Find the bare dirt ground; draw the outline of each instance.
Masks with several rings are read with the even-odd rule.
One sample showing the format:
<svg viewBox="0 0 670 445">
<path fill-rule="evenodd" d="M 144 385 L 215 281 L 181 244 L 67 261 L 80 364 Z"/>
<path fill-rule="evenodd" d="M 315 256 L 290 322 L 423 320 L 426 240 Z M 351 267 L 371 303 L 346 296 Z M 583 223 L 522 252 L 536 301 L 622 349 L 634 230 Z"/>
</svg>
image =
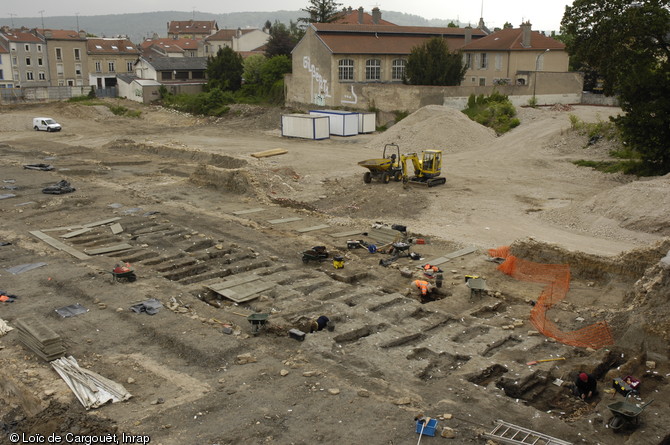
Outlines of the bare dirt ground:
<svg viewBox="0 0 670 445">
<path fill-rule="evenodd" d="M 134 395 L 130 400 L 86 412 L 54 370 L 22 345 L 15 330 L 0 338 L 0 407 L 1 443 L 11 443 L 11 433 L 88 437 L 123 433 L 149 436 L 153 444 L 286 444 L 339 443 L 401 444 L 417 442 L 414 419 L 420 413 L 440 419 L 437 437 L 421 437 L 421 442 L 484 443 L 497 418 L 574 443 L 668 444 L 669 420 L 670 260 L 661 260 L 670 251 L 670 177 L 639 179 L 605 174 L 572 165 L 572 159 L 604 159 L 613 143 L 602 140 L 587 149 L 585 138 L 569 131 L 569 113 L 589 122 L 606 119 L 618 109 L 580 106 L 571 110 L 519 109 L 522 126 L 499 138 L 455 111 L 434 106 L 423 109 L 382 133 L 317 141 L 282 138 L 278 126 L 282 110 L 239 106 L 220 119 L 198 118 L 155 107 L 143 107 L 140 119 L 113 116 L 106 107 L 58 103 L 0 109 L 1 242 L 12 243 L 0 247 L 0 290 L 19 296 L 13 303 L 0 303 L 0 317 L 14 327 L 16 319 L 34 317 L 58 333 L 79 364 L 122 384 Z M 616 343 L 598 351 L 567 346 L 537 334 L 527 318 L 543 287 L 504 276 L 488 258 L 487 249 L 511 244 L 516 255 L 534 262 L 570 264 L 572 280 L 568 297 L 549 312 L 553 322 L 568 331 L 606 320 Z M 444 187 L 404 189 L 400 182 L 363 184 L 360 160 L 378 157 L 385 143 L 398 142 L 403 152 L 444 149 Z M 640 423 L 615 432 L 606 426 L 612 416 L 608 405 L 624 398 L 609 392 L 613 378 L 631 375 L 641 380 L 641 400 L 654 400 L 639 417 Z M 407 225 L 410 238 L 428 240 L 410 247 L 425 260 L 399 259 L 388 268 L 378 264 L 389 255 L 347 248 L 348 238 L 382 245 L 399 232 L 372 228 L 377 223 Z M 471 246 L 473 251 L 442 264 L 446 280 L 435 301 L 420 302 L 411 286 L 424 262 Z M 258 298 L 237 305 L 205 286 L 236 281 L 265 286 Z M 598 377 L 601 394 L 589 404 L 578 400 L 557 379 L 570 383 L 582 369 Z M 39 229 L 80 252 L 127 242 L 129 249 L 80 260 L 30 234 Z M 331 261 L 303 263 L 301 252 L 317 244 L 345 257 L 345 269 L 334 269 Z M 336 327 L 308 334 L 302 343 L 286 335 L 290 329 L 309 330 L 310 323 L 324 314 Z M 53 116 L 64 126 L 61 133 L 33 132 L 29 122 L 37 115 Z M 112 282 L 110 271 L 120 262 L 130 262 L 139 277 L 135 282 Z M 153 297 L 164 304 L 157 315 L 137 314 L 128 307 Z M 463 278 L 467 273 L 485 277 L 488 291 L 473 298 Z M 113 235 L 109 223 L 64 239 L 82 225 L 113 218 L 124 230 Z M 62 195 L 42 194 L 41 189 L 66 178 L 77 191 Z M 73 318 L 61 318 L 54 310 L 78 302 L 90 310 Z M 253 336 L 247 314 L 270 313 L 265 329 Z M 256 159 L 250 154 L 275 147 L 289 150 L 285 155 Z M 47 265 L 15 275 L 6 269 L 39 262 Z M 53 164 L 53 171 L 25 170 L 24 164 Z M 526 365 L 527 361 L 560 357 L 565 360 Z M 452 428 L 453 440 L 440 437 L 443 427 Z"/>
</svg>

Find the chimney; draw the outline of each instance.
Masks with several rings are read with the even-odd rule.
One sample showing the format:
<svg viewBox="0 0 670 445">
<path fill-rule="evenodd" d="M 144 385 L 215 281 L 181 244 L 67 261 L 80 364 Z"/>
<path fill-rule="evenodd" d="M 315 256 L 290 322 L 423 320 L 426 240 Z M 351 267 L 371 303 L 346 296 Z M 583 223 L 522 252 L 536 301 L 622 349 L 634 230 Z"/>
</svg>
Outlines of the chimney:
<svg viewBox="0 0 670 445">
<path fill-rule="evenodd" d="M 236 32 L 236 37 L 239 38 L 241 37 L 242 33 L 241 28 L 238 27 L 237 31 Z"/>
<path fill-rule="evenodd" d="M 464 30 L 465 40 L 465 45 L 466 45 L 472 41 L 472 28 L 471 26 L 467 26 Z"/>
<path fill-rule="evenodd" d="M 79 38 L 84 39 L 86 38 L 86 32 L 84 30 L 80 30 L 79 33 Z"/>
<path fill-rule="evenodd" d="M 521 24 L 520 27 L 522 31 L 522 46 L 526 48 L 532 47 L 531 46 L 531 30 L 532 24 L 528 21 Z"/>
<path fill-rule="evenodd" d="M 51 30 L 44 30 L 44 37 L 48 39 L 52 38 L 53 35 Z"/>
<path fill-rule="evenodd" d="M 358 10 L 358 24 L 363 24 L 364 22 L 364 11 L 363 7 L 359 7 Z"/>
<path fill-rule="evenodd" d="M 376 25 L 380 24 L 381 18 L 381 12 L 379 8 L 378 7 L 374 7 L 372 10 L 372 18 L 373 24 L 377 24 Z"/>
</svg>

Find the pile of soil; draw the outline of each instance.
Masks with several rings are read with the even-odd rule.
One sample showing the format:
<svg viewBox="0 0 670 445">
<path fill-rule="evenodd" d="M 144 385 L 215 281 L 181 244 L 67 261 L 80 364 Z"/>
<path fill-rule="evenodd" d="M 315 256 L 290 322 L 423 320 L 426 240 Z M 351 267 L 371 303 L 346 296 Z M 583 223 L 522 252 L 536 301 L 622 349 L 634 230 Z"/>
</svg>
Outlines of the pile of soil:
<svg viewBox="0 0 670 445">
<path fill-rule="evenodd" d="M 430 105 L 421 108 L 393 126 L 388 130 L 375 137 L 366 147 L 378 149 L 386 144 L 396 143 L 403 153 L 431 149 L 446 149 L 450 152 L 462 152 L 476 147 L 489 146 L 496 137 L 495 132 L 469 119 L 466 115 L 459 111 L 445 106 Z"/>
</svg>

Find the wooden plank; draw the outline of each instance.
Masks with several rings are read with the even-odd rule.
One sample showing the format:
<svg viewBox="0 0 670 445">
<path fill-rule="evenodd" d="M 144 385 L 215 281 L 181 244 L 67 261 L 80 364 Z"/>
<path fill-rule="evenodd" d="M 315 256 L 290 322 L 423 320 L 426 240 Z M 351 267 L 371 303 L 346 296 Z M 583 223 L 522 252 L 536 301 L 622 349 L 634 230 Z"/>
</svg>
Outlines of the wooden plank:
<svg viewBox="0 0 670 445">
<path fill-rule="evenodd" d="M 110 228 L 113 234 L 115 234 L 115 235 L 120 233 L 124 230 L 120 223 L 115 223 L 110 226 Z"/>
<path fill-rule="evenodd" d="M 288 153 L 288 150 L 282 149 L 276 148 L 278 149 L 273 149 L 267 150 L 260 152 L 252 153 L 251 156 L 256 158 L 260 158 L 274 156 L 280 155 Z"/>
<path fill-rule="evenodd" d="M 260 279 L 261 277 L 257 275 L 248 275 L 246 276 L 240 277 L 206 286 L 207 287 L 216 292 L 247 283 Z"/>
<path fill-rule="evenodd" d="M 328 225 L 323 224 L 321 225 L 320 225 L 309 227 L 299 229 L 295 230 L 300 233 L 302 233 L 319 230 L 331 227 Z"/>
<path fill-rule="evenodd" d="M 88 232 L 92 230 L 92 228 L 81 228 L 83 229 L 76 230 L 68 233 L 64 235 L 61 235 L 61 238 L 68 239 Z"/>
<path fill-rule="evenodd" d="M 68 226 L 53 228 L 46 229 L 42 229 L 41 232 L 65 231 L 81 229 L 85 227 L 81 225 L 77 225 L 73 226 Z"/>
<path fill-rule="evenodd" d="M 468 254 L 475 252 L 477 248 L 473 246 L 472 247 L 468 247 L 434 259 L 433 259 L 423 264 L 429 264 L 433 265 L 438 266 L 451 260 L 452 259 Z"/>
<path fill-rule="evenodd" d="M 238 287 L 221 290 L 217 293 L 237 303 L 242 303 L 257 298 L 261 292 L 274 288 L 277 284 L 263 281 L 258 281 L 240 285 Z"/>
<path fill-rule="evenodd" d="M 81 252 L 45 234 L 40 231 L 30 231 L 29 233 L 34 236 L 45 242 L 55 248 L 70 254 L 75 257 L 82 260 L 86 260 L 90 258 L 87 254 Z"/>
<path fill-rule="evenodd" d="M 400 232 L 390 229 L 373 228 L 368 232 L 368 236 L 374 240 L 379 243 L 389 243 L 398 241 L 402 238 Z"/>
<path fill-rule="evenodd" d="M 90 228 L 98 226 L 103 225 L 120 220 L 122 218 L 118 217 L 116 217 L 105 220 L 98 221 L 82 225 L 84 226 L 82 227 L 90 227 Z"/>
<path fill-rule="evenodd" d="M 362 234 L 365 231 L 361 230 L 352 230 L 354 231 L 349 231 L 334 233 L 330 234 L 331 237 L 339 238 L 342 237 L 348 237 Z"/>
<path fill-rule="evenodd" d="M 132 246 L 126 243 L 119 244 L 107 247 L 95 249 L 86 249 L 83 251 L 89 255 L 96 255 L 115 252 L 120 251 L 127 250 L 132 248 Z"/>
<path fill-rule="evenodd" d="M 268 223 L 273 224 L 282 224 L 290 222 L 299 221 L 303 219 L 299 217 L 290 217 L 288 218 L 283 218 L 279 219 L 269 220 Z"/>
<path fill-rule="evenodd" d="M 254 209 L 243 210 L 232 212 L 233 215 L 242 215 L 246 214 L 259 212 L 264 211 L 267 209 L 265 208 L 252 208 Z"/>
</svg>

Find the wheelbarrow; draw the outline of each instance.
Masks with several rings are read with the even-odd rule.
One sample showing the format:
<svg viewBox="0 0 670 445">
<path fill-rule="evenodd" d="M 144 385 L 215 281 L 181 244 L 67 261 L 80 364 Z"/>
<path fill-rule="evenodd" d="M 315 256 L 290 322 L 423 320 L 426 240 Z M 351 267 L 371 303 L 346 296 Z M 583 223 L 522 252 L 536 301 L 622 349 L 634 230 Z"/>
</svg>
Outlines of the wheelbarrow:
<svg viewBox="0 0 670 445">
<path fill-rule="evenodd" d="M 248 316 L 247 319 L 251 326 L 251 332 L 255 335 L 259 333 L 261 329 L 265 327 L 267 320 L 270 314 L 266 313 L 255 313 Z"/>
<path fill-rule="evenodd" d="M 315 246 L 310 249 L 302 252 L 302 260 L 305 264 L 311 261 L 323 261 L 329 257 L 329 254 L 325 246 Z"/>
<path fill-rule="evenodd" d="M 130 266 L 130 264 L 126 263 L 126 266 L 117 264 L 115 268 L 111 271 L 112 277 L 112 282 L 117 282 L 123 279 L 127 280 L 128 282 L 132 282 L 136 281 L 137 277 L 134 271 Z"/>
<path fill-rule="evenodd" d="M 400 152 L 399 147 L 395 144 L 386 144 L 382 154 L 382 158 L 368 159 L 357 163 L 370 171 L 364 173 L 364 183 L 371 183 L 373 178 L 379 180 L 384 183 L 388 183 L 392 177 L 398 183 L 402 178 L 402 166 L 400 163 Z"/>
<path fill-rule="evenodd" d="M 628 394 L 624 400 L 610 404 L 606 407 L 614 414 L 612 418 L 607 425 L 614 430 L 619 430 L 627 423 L 639 424 L 639 416 L 647 406 L 653 402 L 652 400 L 642 405 L 628 402 L 628 398 L 632 395 Z"/>
</svg>

